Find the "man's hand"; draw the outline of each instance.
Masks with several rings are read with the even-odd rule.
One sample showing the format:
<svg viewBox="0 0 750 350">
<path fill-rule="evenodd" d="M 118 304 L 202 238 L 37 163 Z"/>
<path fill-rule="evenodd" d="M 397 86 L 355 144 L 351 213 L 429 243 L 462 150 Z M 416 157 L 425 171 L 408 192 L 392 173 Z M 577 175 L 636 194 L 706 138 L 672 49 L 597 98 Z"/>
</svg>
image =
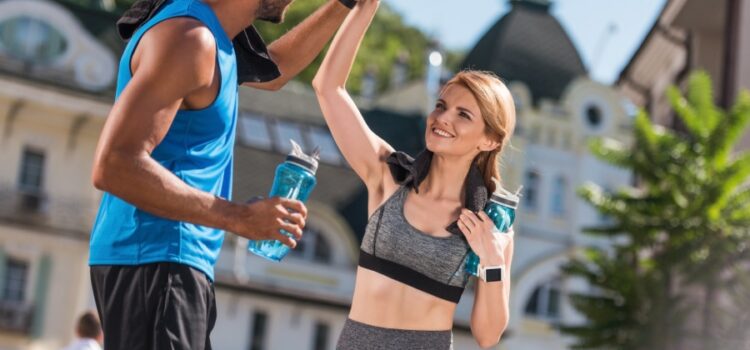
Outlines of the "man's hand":
<svg viewBox="0 0 750 350">
<path fill-rule="evenodd" d="M 348 8 L 337 0 L 330 0 L 307 18 L 288 32 L 273 42 L 268 47 L 269 53 L 273 61 L 278 65 L 281 76 L 272 81 L 260 83 L 243 83 L 244 86 L 267 90 L 278 90 L 302 71 L 316 58 L 350 12 Z"/>
<path fill-rule="evenodd" d="M 239 205 L 229 218 L 228 229 L 233 233 L 252 240 L 277 240 L 292 248 L 296 247 L 296 241 L 301 239 L 307 215 L 307 210 L 303 203 L 299 201 L 277 197 L 267 199 L 253 200 L 246 204 Z M 289 237 L 281 233 L 280 229 L 290 233 L 294 236 Z"/>
</svg>

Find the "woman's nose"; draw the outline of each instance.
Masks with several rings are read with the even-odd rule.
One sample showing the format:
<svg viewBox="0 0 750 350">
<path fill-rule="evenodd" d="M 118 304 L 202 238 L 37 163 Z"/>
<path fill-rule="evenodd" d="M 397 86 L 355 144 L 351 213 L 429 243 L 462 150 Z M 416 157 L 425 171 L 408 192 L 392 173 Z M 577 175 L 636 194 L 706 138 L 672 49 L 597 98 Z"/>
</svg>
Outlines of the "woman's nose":
<svg viewBox="0 0 750 350">
<path fill-rule="evenodd" d="M 450 112 L 446 111 L 437 114 L 435 120 L 439 123 L 444 125 L 448 125 L 451 121 L 452 117 Z"/>
</svg>

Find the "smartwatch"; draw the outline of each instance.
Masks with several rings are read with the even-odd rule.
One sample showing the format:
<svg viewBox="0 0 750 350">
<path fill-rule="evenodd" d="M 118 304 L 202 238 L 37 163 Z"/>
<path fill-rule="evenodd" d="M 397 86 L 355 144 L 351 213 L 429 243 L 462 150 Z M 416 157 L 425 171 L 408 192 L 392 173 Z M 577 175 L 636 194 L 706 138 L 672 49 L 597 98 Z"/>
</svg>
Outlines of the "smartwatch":
<svg viewBox="0 0 750 350">
<path fill-rule="evenodd" d="M 479 263 L 478 270 L 478 277 L 482 280 L 486 282 L 502 282 L 502 277 L 504 266 L 486 266 L 486 267 Z"/>
<path fill-rule="evenodd" d="M 340 3 L 350 9 L 353 9 L 357 4 L 358 0 L 339 0 Z"/>
</svg>

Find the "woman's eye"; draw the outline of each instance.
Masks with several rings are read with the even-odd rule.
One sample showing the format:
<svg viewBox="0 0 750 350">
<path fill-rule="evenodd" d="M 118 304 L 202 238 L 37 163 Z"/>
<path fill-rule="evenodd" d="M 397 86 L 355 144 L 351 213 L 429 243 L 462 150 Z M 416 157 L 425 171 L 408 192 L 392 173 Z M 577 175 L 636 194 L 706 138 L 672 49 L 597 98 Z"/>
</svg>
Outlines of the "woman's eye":
<svg viewBox="0 0 750 350">
<path fill-rule="evenodd" d="M 444 110 L 445 108 L 445 107 L 442 103 L 438 103 L 435 108 L 437 109 Z"/>
<path fill-rule="evenodd" d="M 464 112 L 460 112 L 459 115 L 464 118 L 468 119 L 472 119 L 471 118 L 468 114 Z"/>
</svg>

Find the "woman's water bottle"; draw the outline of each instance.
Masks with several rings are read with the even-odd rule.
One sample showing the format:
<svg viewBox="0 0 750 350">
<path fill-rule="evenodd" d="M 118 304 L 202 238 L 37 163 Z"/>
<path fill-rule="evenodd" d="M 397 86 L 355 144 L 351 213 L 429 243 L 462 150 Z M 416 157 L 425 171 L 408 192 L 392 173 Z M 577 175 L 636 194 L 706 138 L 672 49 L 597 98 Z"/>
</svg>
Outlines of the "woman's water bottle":
<svg viewBox="0 0 750 350">
<path fill-rule="evenodd" d="M 298 144 L 292 141 L 293 147 L 291 153 L 287 156 L 285 161 L 279 165 L 276 169 L 274 181 L 269 194 L 270 197 L 280 197 L 298 200 L 302 202 L 306 202 L 316 183 L 315 175 L 318 165 L 318 150 L 316 149 L 312 155 L 306 155 Z M 279 261 L 285 257 L 290 250 L 290 248 L 277 240 L 262 240 L 256 241 L 250 240 L 248 246 L 248 250 L 257 255 L 275 261 Z M 293 235 L 283 230 L 280 232 L 290 237 Z"/>
<path fill-rule="evenodd" d="M 484 211 L 490 218 L 493 222 L 497 230 L 506 234 L 514 222 L 516 209 L 518 205 L 521 188 L 519 188 L 515 194 L 508 191 L 499 186 L 485 206 Z M 467 257 L 465 265 L 465 271 L 471 275 L 478 276 L 479 257 L 474 252 L 470 250 Z"/>
</svg>

